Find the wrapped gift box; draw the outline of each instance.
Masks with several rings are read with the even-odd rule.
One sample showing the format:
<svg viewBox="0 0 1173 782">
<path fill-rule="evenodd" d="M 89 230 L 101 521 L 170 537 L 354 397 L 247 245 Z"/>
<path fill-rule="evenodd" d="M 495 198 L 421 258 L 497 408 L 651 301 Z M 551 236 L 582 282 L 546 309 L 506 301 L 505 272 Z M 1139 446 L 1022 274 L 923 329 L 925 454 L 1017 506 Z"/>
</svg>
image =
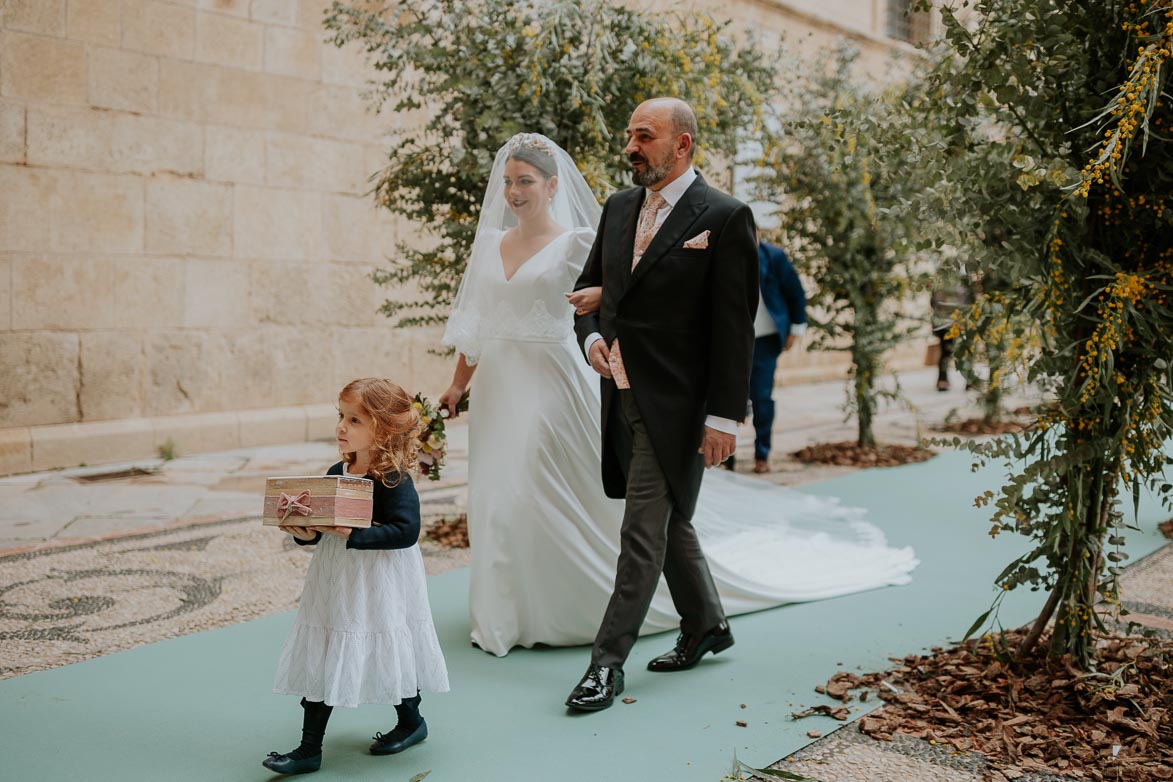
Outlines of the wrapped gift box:
<svg viewBox="0 0 1173 782">
<path fill-rule="evenodd" d="M 362 477 L 332 476 L 304 476 L 274 477 L 267 479 L 263 515 L 263 525 L 371 527 L 374 482 Z"/>
</svg>

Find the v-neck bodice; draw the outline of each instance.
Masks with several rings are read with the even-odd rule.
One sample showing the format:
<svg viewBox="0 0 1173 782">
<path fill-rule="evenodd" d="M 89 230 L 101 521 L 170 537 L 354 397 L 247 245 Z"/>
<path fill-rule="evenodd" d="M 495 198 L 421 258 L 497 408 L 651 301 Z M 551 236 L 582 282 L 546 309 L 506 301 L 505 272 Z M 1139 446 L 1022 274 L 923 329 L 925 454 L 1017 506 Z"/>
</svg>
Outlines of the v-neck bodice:
<svg viewBox="0 0 1173 782">
<path fill-rule="evenodd" d="M 507 231 L 502 231 L 497 244 L 498 256 L 503 278 L 507 284 L 512 282 L 527 266 L 542 260 L 542 256 L 554 248 L 572 232 L 567 231 L 559 234 L 545 244 L 519 264 L 513 271 L 512 275 L 506 273 L 504 257 L 502 247 Z"/>
<path fill-rule="evenodd" d="M 493 285 L 494 306 L 483 332 L 486 338 L 529 341 L 561 341 L 573 332 L 573 310 L 564 295 L 571 291 L 593 240 L 593 231 L 567 231 L 551 240 L 517 268 L 507 280 L 501 249 L 504 232 L 497 239 L 495 260 L 500 271 Z"/>
<path fill-rule="evenodd" d="M 555 342 L 570 339 L 573 333 L 574 312 L 566 297 L 577 281 L 595 238 L 595 231 L 586 227 L 567 231 L 557 236 L 519 265 L 510 278 L 506 279 L 501 249 L 505 230 L 486 229 L 479 235 L 454 308 L 449 318 L 443 339 L 444 344 L 455 347 L 470 364 L 477 364 L 488 340 Z"/>
</svg>

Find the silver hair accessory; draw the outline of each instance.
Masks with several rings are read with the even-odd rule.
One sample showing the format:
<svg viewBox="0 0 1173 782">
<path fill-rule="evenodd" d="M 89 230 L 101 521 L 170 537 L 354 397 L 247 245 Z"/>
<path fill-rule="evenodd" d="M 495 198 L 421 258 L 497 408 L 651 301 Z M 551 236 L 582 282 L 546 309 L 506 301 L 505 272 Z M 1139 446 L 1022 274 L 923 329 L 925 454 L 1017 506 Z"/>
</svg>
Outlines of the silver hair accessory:
<svg viewBox="0 0 1173 782">
<path fill-rule="evenodd" d="M 507 144 L 507 148 L 511 151 L 522 148 L 528 148 L 537 150 L 549 156 L 553 156 L 553 150 L 547 140 L 542 136 L 538 134 L 528 133 L 518 133 L 511 138 Z"/>
</svg>

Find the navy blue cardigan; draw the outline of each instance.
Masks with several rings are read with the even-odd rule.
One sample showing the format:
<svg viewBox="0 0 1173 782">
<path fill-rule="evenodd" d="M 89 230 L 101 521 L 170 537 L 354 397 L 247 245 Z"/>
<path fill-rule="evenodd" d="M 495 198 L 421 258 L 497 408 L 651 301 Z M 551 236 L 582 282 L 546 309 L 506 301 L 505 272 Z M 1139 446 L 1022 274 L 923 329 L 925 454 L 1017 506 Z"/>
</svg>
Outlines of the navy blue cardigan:
<svg viewBox="0 0 1173 782">
<path fill-rule="evenodd" d="M 397 486 L 391 489 L 375 479 L 374 484 L 372 526 L 368 528 L 353 528 L 346 542 L 347 548 L 362 550 L 383 550 L 408 548 L 417 543 L 421 527 L 419 498 L 411 478 L 405 474 Z M 338 462 L 327 470 L 327 475 L 343 475 L 343 462 Z M 311 540 L 305 541 L 293 538 L 300 545 L 314 545 L 322 538 L 320 532 Z"/>
</svg>

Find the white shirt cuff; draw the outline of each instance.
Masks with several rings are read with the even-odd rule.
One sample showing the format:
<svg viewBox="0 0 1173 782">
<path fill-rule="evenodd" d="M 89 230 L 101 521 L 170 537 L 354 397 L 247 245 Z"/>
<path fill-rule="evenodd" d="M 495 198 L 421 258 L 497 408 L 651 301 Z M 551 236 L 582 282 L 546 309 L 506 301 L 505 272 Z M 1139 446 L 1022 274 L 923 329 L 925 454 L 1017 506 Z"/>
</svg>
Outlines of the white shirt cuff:
<svg viewBox="0 0 1173 782">
<path fill-rule="evenodd" d="M 592 332 L 584 341 L 584 354 L 589 356 L 590 348 L 596 342 L 603 339 L 602 335 L 597 332 Z"/>
<path fill-rule="evenodd" d="M 808 323 L 791 323 L 789 333 L 795 337 L 799 337 L 803 336 L 807 329 Z"/>
<path fill-rule="evenodd" d="M 705 426 L 727 434 L 738 435 L 739 422 L 733 420 L 711 415 L 707 415 L 705 422 Z"/>
</svg>

